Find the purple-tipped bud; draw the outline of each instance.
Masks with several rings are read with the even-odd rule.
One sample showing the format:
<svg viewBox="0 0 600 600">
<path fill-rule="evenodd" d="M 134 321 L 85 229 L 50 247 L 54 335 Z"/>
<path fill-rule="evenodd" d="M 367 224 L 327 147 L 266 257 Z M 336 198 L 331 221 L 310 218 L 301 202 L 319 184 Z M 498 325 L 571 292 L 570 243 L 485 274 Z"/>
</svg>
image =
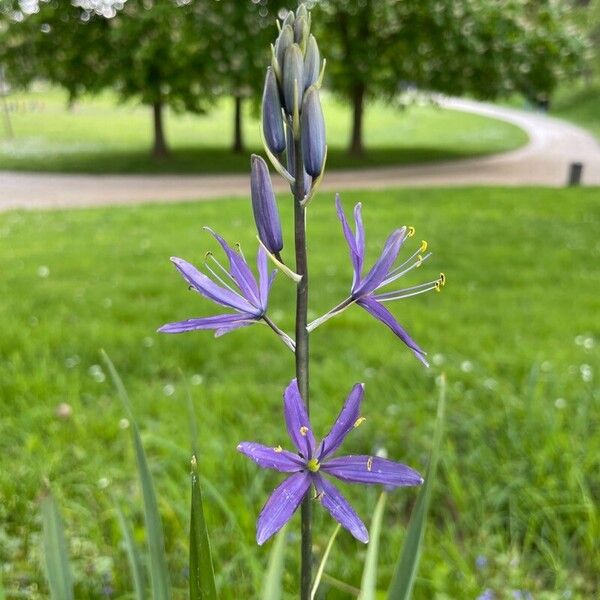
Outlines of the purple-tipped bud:
<svg viewBox="0 0 600 600">
<path fill-rule="evenodd" d="M 286 156 L 287 154 L 287 169 L 290 174 L 295 178 L 295 170 L 296 166 L 295 161 L 295 144 L 292 133 L 288 129 Z M 303 177 L 304 181 L 303 194 L 306 195 L 310 189 L 311 181 L 311 177 L 307 174 L 305 169 L 303 169 Z"/>
<path fill-rule="evenodd" d="M 320 55 L 317 43 L 315 37 L 311 34 L 308 39 L 304 62 L 304 89 L 306 90 L 318 80 L 320 69 Z"/>
<path fill-rule="evenodd" d="M 303 90 L 302 88 L 304 79 L 303 70 L 304 61 L 302 53 L 298 44 L 293 43 L 286 51 L 283 66 L 283 95 L 284 103 L 287 114 L 292 115 L 294 111 L 294 105 L 296 89 L 296 81 L 297 85 L 298 102 L 300 102 Z M 300 110 L 300 105 L 297 109 Z"/>
<path fill-rule="evenodd" d="M 282 29 L 276 42 L 275 49 L 275 53 L 280 70 L 283 69 L 284 65 L 285 54 L 287 50 L 294 42 L 294 33 L 291 25 L 285 25 Z"/>
<path fill-rule="evenodd" d="M 313 177 L 319 176 L 323 168 L 326 146 L 325 125 L 319 95 L 317 88 L 313 86 L 306 92 L 302 108 L 301 121 L 301 139 L 304 165 L 307 173 Z"/>
<path fill-rule="evenodd" d="M 271 253 L 277 255 L 283 247 L 282 231 L 278 209 L 267 164 L 260 156 L 251 155 L 251 194 L 253 211 L 256 225 L 260 240 Z"/>
<path fill-rule="evenodd" d="M 267 71 L 262 101 L 262 124 L 265 139 L 269 148 L 273 153 L 278 154 L 284 151 L 286 147 L 286 143 L 280 98 L 279 92 L 275 76 L 270 66 Z"/>
</svg>

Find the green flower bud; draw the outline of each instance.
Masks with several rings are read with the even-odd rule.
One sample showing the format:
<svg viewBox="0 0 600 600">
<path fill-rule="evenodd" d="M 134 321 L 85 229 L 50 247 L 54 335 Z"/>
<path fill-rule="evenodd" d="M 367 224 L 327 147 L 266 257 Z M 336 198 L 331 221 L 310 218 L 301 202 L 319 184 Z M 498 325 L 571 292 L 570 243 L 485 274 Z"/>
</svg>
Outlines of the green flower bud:
<svg viewBox="0 0 600 600">
<path fill-rule="evenodd" d="M 284 104 L 287 114 L 293 115 L 294 111 L 294 104 L 296 100 L 296 90 L 298 96 L 297 100 L 299 103 L 303 90 L 303 85 L 304 77 L 303 73 L 304 63 L 303 56 L 299 46 L 294 43 L 286 50 L 283 66 L 283 94 Z"/>
<path fill-rule="evenodd" d="M 305 94 L 302 108 L 301 121 L 301 141 L 303 156 L 303 160 L 306 171 L 311 177 L 319 177 L 323 168 L 326 146 L 325 124 L 320 101 L 318 89 L 312 85 Z"/>
<path fill-rule="evenodd" d="M 320 69 L 320 55 L 317 43 L 315 37 L 311 34 L 308 39 L 307 47 L 304 60 L 304 91 L 312 85 L 318 80 Z"/>
<path fill-rule="evenodd" d="M 275 49 L 275 54 L 279 67 L 282 72 L 284 65 L 285 54 L 287 50 L 294 42 L 294 33 L 292 27 L 286 24 L 282 29 L 278 38 L 276 42 Z"/>
<path fill-rule="evenodd" d="M 270 150 L 275 154 L 279 154 L 285 150 L 286 144 L 280 96 L 275 76 L 271 66 L 267 70 L 262 101 L 262 123 L 265 140 Z"/>
</svg>

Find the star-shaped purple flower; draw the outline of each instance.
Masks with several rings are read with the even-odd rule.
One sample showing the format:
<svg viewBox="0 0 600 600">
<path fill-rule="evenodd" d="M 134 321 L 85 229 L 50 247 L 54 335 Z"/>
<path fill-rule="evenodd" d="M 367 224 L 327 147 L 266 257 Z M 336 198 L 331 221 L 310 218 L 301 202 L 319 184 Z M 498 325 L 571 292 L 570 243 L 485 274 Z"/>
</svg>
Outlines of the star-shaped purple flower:
<svg viewBox="0 0 600 600">
<path fill-rule="evenodd" d="M 238 450 L 252 459 L 261 467 L 292 474 L 276 488 L 262 509 L 257 522 L 257 542 L 260 546 L 283 527 L 289 520 L 314 485 L 316 492 L 316 498 L 342 526 L 361 542 L 367 543 L 369 538 L 366 527 L 342 494 L 324 475 L 332 476 L 346 482 L 369 484 L 381 484 L 389 488 L 421 485 L 423 480 L 419 473 L 405 465 L 376 456 L 354 455 L 331 457 L 339 448 L 350 431 L 361 424 L 360 408 L 364 392 L 364 384 L 358 384 L 354 386 L 331 430 L 317 446 L 304 402 L 294 378 L 284 392 L 284 415 L 289 436 L 298 453 L 283 450 L 280 446 L 273 448 L 252 442 L 243 442 L 238 445 Z"/>
<path fill-rule="evenodd" d="M 414 234 L 414 229 L 405 227 L 394 230 L 389 236 L 377 261 L 364 277 L 362 275 L 365 252 L 365 233 L 361 211 L 361 203 L 357 204 L 354 209 L 355 232 L 352 231 L 342 208 L 339 195 L 336 195 L 336 206 L 338 217 L 341 221 L 344 235 L 348 245 L 354 273 L 350 297 L 308 326 L 310 332 L 325 321 L 341 312 L 355 302 L 392 330 L 413 352 L 417 358 L 427 366 L 426 354 L 409 335 L 383 303 L 413 296 L 432 290 L 439 291 L 445 284 L 445 276 L 443 272 L 438 279 L 414 286 L 388 292 L 378 293 L 380 289 L 389 285 L 419 266 L 432 255 L 426 252 L 427 242 L 423 241 L 418 249 L 406 260 L 394 267 L 397 257 L 406 239 Z"/>
<path fill-rule="evenodd" d="M 232 249 L 221 236 L 209 230 L 222 247 L 229 260 L 229 269 L 224 268 L 210 252 L 204 266 L 214 279 L 201 272 L 191 264 L 180 258 L 172 257 L 172 261 L 192 290 L 220 305 L 233 309 L 234 313 L 190 319 L 166 324 L 157 331 L 166 333 L 180 333 L 195 330 L 213 329 L 217 337 L 239 328 L 248 326 L 265 319 L 269 293 L 276 271 L 268 274 L 267 256 L 263 248 L 259 247 L 257 256 L 258 282 L 242 255 Z"/>
</svg>

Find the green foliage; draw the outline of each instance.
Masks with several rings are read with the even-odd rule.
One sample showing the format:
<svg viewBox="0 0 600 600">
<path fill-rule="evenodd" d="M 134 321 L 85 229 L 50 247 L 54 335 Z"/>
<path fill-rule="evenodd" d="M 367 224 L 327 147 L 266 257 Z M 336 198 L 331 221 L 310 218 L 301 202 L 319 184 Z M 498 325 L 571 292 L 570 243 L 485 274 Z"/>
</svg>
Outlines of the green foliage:
<svg viewBox="0 0 600 600">
<path fill-rule="evenodd" d="M 152 588 L 152 596 L 154 600 L 169 600 L 171 593 L 165 552 L 163 531 L 154 485 L 139 431 L 131 408 L 131 404 L 122 381 L 107 353 L 102 352 L 103 358 L 130 422 L 132 440 L 135 451 L 136 461 L 142 492 L 147 541 L 150 561 L 150 569 Z"/>
<path fill-rule="evenodd" d="M 388 593 L 388 600 L 410 600 L 412 593 L 421 556 L 432 492 L 436 477 L 437 469 L 440 458 L 445 414 L 446 392 L 446 384 L 445 375 L 441 374 L 440 397 L 438 402 L 436 424 L 425 482 L 420 492 L 412 512 L 406 536 L 402 549 Z"/>
<path fill-rule="evenodd" d="M 283 588 L 282 584 L 284 568 L 287 530 L 288 529 L 286 525 L 276 536 L 270 554 L 268 568 L 264 580 L 261 596 L 261 600 L 281 600 L 283 597 Z"/>
<path fill-rule="evenodd" d="M 449 281 L 442 292 L 404 301 L 391 309 L 428 353 L 433 366 L 427 371 L 383 329 L 373 344 L 373 320 L 356 307 L 312 333 L 315 361 L 311 376 L 316 405 L 311 416 L 316 431 L 324 434 L 339 412 L 340 381 L 366 381 L 365 424 L 348 436 L 348 452 L 369 455 L 384 443 L 389 456 L 425 472 L 433 435 L 437 376 L 445 370 L 449 382 L 442 465 L 436 479 L 414 599 L 477 597 L 488 586 L 500 597 L 520 588 L 543 600 L 569 595 L 576 600 L 592 599 L 598 587 L 600 522 L 595 494 L 600 485 L 598 314 L 600 195 L 599 189 L 444 188 L 341 192 L 346 208 L 361 200 L 370 246 L 368 264 L 394 225 L 415 225 L 415 246 L 424 236 L 435 254 L 406 285 L 435 278 L 441 268 Z M 281 387 L 290 379 L 290 367 L 280 360 L 281 344 L 266 327 L 253 327 L 212 341 L 209 332 L 170 337 L 153 333 L 165 321 L 213 313 L 214 307 L 186 289 L 167 258 L 175 254 L 201 265 L 206 251 L 217 248 L 200 227 L 208 223 L 232 242 L 240 241 L 249 261 L 256 247 L 249 198 L 222 201 L 58 211 L 18 211 L 0 214 L 0 357 L 0 451 L 8 468 L 0 470 L 0 559 L 8 598 L 48 599 L 39 547 L 39 515 L 30 505 L 45 474 L 67 502 L 77 600 L 97 600 L 108 575 L 117 598 L 133 593 L 130 575 L 111 496 L 98 482 L 105 477 L 116 497 L 131 499 L 130 519 L 137 539 L 143 539 L 140 487 L 131 481 L 137 463 L 124 413 L 98 355 L 98 347 L 108 348 L 127 385 L 157 486 L 174 597 L 186 597 L 190 497 L 185 491 L 190 453 L 185 391 L 176 373 L 182 368 L 194 400 L 201 403 L 202 458 L 201 471 L 206 515 L 222 598 L 253 598 L 260 588 L 270 549 L 255 548 L 255 520 L 268 492 L 282 480 L 279 475 L 254 469 L 236 450 L 238 441 L 258 438 L 271 445 L 284 444 L 280 422 L 264 415 L 281 415 Z M 313 250 L 311 311 L 317 317 L 332 306 L 351 286 L 351 268 L 330 193 L 319 193 L 310 205 L 309 239 Z M 399 490 L 389 494 L 382 527 L 378 580 L 390 582 L 416 492 Z M 328 559 L 326 573 L 359 588 L 364 547 L 342 530 Z M 272 291 L 271 316 L 289 332 L 292 282 L 278 276 Z M 350 485 L 342 490 L 362 518 L 369 521 L 378 498 L 374 491 Z M 315 555 L 321 557 L 335 526 L 329 515 L 315 507 Z M 288 598 L 294 598 L 299 556 L 288 551 L 283 582 Z M 289 256 L 291 204 L 281 202 L 287 260 Z M 320 593 L 330 600 L 349 598 L 323 576 Z M 289 546 L 300 530 L 297 516 L 288 526 Z M 64 401 L 73 409 L 68 419 L 55 411 Z"/>
<path fill-rule="evenodd" d="M 361 584 L 361 589 L 360 600 L 376 600 L 377 594 L 377 571 L 379 556 L 379 548 L 382 524 L 386 500 L 385 492 L 381 494 L 374 511 L 369 532 L 369 543 L 365 560 Z"/>
<path fill-rule="evenodd" d="M 43 549 L 46 567 L 46 574 L 52 600 L 73 600 L 73 579 L 70 566 L 68 546 L 65 537 L 61 519 L 49 486 L 43 492 L 40 503 L 43 531 Z"/>
<path fill-rule="evenodd" d="M 201 487 L 199 478 L 198 463 L 195 454 L 191 462 L 191 509 L 189 547 L 189 562 L 190 600 L 216 600 L 217 596 L 214 575 L 212 556 L 204 512 Z"/>
<path fill-rule="evenodd" d="M 125 543 L 129 563 L 131 578 L 130 578 L 133 585 L 136 600 L 145 600 L 145 579 L 143 569 L 142 557 L 134 538 L 133 532 L 120 507 L 116 504 L 116 509 L 119 522 Z"/>
</svg>

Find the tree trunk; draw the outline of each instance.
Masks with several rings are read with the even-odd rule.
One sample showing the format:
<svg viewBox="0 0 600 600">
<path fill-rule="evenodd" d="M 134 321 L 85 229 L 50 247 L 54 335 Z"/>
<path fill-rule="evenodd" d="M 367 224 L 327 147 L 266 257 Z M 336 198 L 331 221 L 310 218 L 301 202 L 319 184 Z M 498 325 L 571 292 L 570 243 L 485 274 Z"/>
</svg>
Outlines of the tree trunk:
<svg viewBox="0 0 600 600">
<path fill-rule="evenodd" d="M 236 95 L 234 98 L 235 103 L 234 116 L 234 139 L 232 149 L 233 153 L 242 153 L 244 150 L 244 146 L 242 126 L 242 107 L 243 101 L 241 97 Z"/>
<path fill-rule="evenodd" d="M 352 92 L 353 118 L 352 135 L 349 150 L 349 154 L 356 156 L 360 156 L 364 153 L 363 140 L 363 121 L 364 107 L 365 85 L 362 83 L 356 83 Z"/>
<path fill-rule="evenodd" d="M 164 133 L 163 116 L 163 106 L 162 102 L 158 101 L 153 104 L 154 141 L 152 154 L 156 158 L 164 158 L 169 154 Z"/>
</svg>

